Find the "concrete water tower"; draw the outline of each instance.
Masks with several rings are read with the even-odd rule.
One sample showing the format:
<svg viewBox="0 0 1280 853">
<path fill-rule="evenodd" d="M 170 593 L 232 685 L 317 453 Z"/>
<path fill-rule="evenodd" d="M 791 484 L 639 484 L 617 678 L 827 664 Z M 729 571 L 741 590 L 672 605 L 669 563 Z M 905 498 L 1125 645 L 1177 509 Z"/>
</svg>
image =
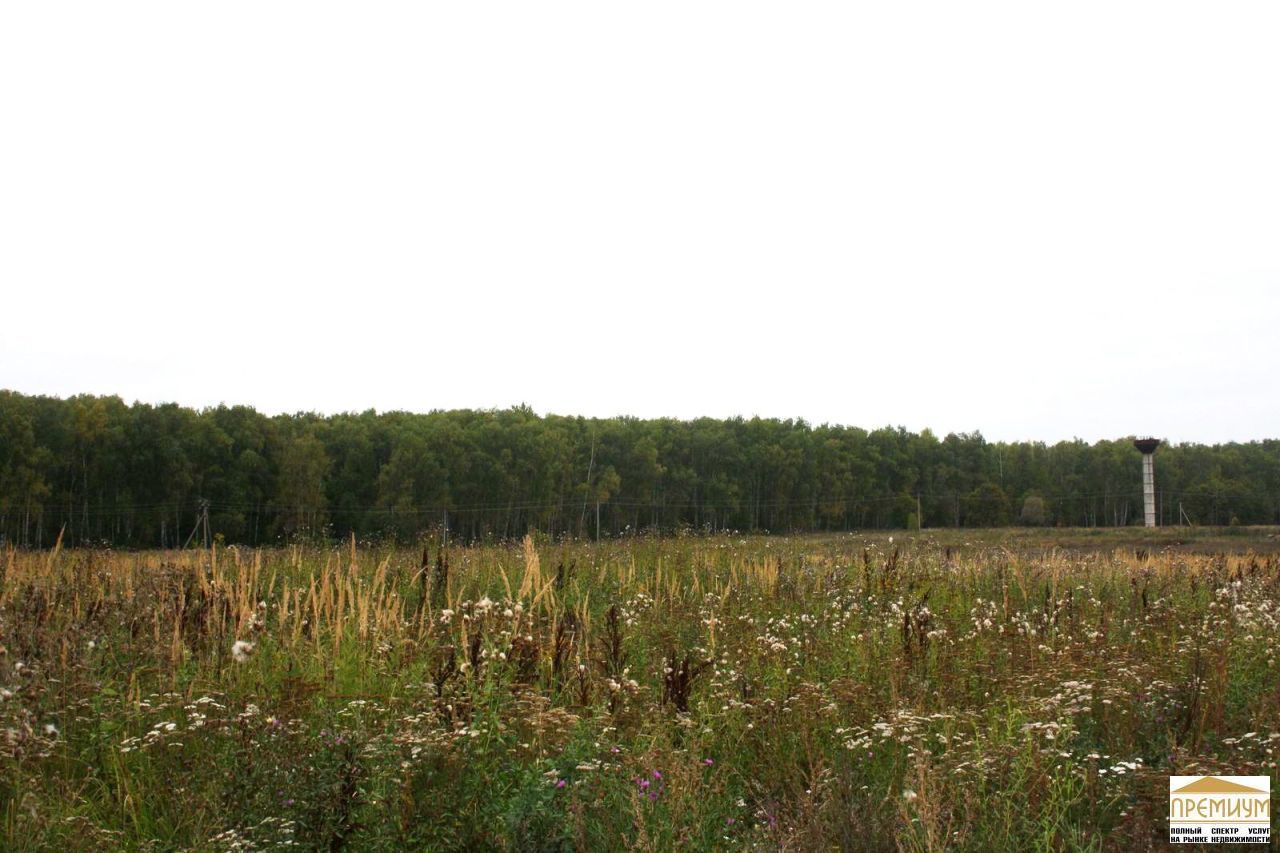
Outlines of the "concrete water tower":
<svg viewBox="0 0 1280 853">
<path fill-rule="evenodd" d="M 1133 444 L 1143 455 L 1143 480 L 1144 514 L 1145 527 L 1157 527 L 1154 479 L 1154 467 L 1153 454 L 1161 442 L 1155 438 L 1148 437 L 1136 439 Z"/>
</svg>

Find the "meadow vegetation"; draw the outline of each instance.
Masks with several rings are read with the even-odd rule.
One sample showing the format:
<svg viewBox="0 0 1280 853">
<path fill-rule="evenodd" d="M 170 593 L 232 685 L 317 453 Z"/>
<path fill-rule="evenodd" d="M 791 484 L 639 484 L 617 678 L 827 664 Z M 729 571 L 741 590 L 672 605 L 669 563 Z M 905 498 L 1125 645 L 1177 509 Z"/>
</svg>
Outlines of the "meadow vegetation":
<svg viewBox="0 0 1280 853">
<path fill-rule="evenodd" d="M 1127 850 L 1163 846 L 1169 773 L 1275 774 L 1280 737 L 1280 561 L 1267 531 L 1238 533 L 1230 548 L 1190 549 L 1166 538 L 1139 547 L 1106 537 L 1080 548 L 1046 533 L 968 535 L 962 532 L 909 535 L 633 537 L 592 543 L 540 539 L 448 549 L 349 543 L 343 546 L 134 552 L 10 549 L 0 557 L 0 845 L 7 849 L 653 850 Z"/>
</svg>

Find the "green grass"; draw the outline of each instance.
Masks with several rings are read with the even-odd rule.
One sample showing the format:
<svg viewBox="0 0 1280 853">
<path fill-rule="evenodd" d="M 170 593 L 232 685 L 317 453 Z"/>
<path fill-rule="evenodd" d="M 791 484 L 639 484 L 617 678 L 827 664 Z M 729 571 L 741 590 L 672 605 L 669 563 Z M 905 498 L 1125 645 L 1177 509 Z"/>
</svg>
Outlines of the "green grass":
<svg viewBox="0 0 1280 853">
<path fill-rule="evenodd" d="M 8 552 L 0 592 L 0 845 L 5 849 L 193 849 L 663 850 L 686 849 L 1122 850 L 1163 847 L 1169 773 L 1275 774 L 1280 738 L 1280 567 L 1271 530 L 1248 530 L 1225 539 L 1207 531 L 945 531 L 889 536 L 649 539 L 456 548 L 421 571 L 421 551 L 378 546 L 213 552 Z M 243 662 L 231 654 L 237 639 L 254 644 Z"/>
</svg>

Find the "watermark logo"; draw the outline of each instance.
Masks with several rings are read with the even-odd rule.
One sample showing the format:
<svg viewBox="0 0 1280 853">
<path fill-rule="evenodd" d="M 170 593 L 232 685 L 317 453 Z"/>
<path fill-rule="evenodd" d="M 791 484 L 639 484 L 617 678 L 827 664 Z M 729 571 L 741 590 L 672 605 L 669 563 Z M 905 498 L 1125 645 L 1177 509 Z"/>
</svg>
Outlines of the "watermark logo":
<svg viewBox="0 0 1280 853">
<path fill-rule="evenodd" d="M 1171 776 L 1169 798 L 1169 843 L 1241 843 L 1270 844 L 1270 776 Z"/>
</svg>

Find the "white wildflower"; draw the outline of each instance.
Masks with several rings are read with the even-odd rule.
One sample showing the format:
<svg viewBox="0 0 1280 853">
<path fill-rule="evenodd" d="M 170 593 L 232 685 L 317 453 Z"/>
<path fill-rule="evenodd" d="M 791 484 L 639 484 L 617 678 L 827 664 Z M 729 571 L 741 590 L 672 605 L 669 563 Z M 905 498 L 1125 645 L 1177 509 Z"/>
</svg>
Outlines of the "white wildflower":
<svg viewBox="0 0 1280 853">
<path fill-rule="evenodd" d="M 255 648 L 254 643 L 238 640 L 232 645 L 231 654 L 234 660 L 238 663 L 245 663 L 253 653 Z"/>
</svg>

